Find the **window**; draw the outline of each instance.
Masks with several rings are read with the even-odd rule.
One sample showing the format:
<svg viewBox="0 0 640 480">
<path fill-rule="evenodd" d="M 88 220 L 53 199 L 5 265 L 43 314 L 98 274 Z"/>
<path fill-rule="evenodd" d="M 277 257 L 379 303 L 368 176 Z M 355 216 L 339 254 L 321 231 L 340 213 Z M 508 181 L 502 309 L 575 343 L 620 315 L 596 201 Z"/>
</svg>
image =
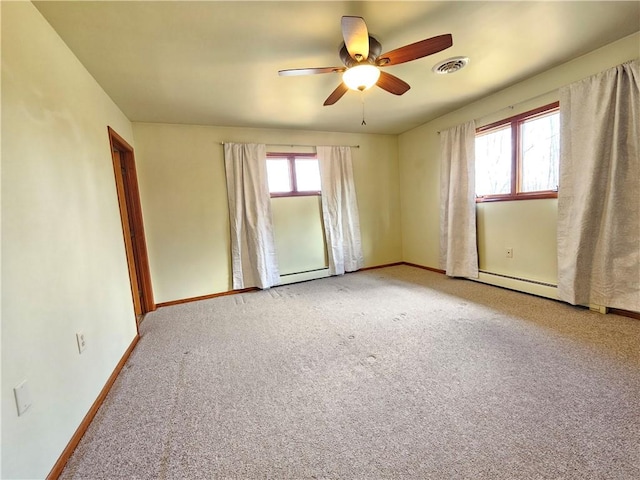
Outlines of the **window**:
<svg viewBox="0 0 640 480">
<path fill-rule="evenodd" d="M 320 175 L 318 161 L 315 154 L 293 154 L 269 153 L 267 156 L 267 169 L 269 188 L 272 197 L 283 196 L 320 195 L 321 191 Z"/>
<path fill-rule="evenodd" d="M 541 198 L 557 198 L 559 155 L 559 119 L 558 102 L 479 128 L 476 132 L 476 196 L 478 202 L 487 201 Z"/>
</svg>

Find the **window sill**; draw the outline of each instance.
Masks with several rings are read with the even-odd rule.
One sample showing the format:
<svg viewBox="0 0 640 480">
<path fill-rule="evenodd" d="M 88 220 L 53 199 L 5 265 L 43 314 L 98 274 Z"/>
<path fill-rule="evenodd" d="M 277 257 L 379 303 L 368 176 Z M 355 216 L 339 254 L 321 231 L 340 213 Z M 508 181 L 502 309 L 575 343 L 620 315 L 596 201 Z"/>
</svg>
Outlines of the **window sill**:
<svg viewBox="0 0 640 480">
<path fill-rule="evenodd" d="M 494 202 L 507 201 L 526 200 L 543 199 L 557 199 L 558 196 L 557 191 L 546 191 L 542 192 L 522 193 L 514 195 L 490 195 L 478 197 L 476 199 L 476 203 Z"/>
<path fill-rule="evenodd" d="M 280 193 L 272 193 L 270 194 L 271 198 L 291 197 L 312 196 L 321 196 L 321 192 L 284 192 Z"/>
</svg>

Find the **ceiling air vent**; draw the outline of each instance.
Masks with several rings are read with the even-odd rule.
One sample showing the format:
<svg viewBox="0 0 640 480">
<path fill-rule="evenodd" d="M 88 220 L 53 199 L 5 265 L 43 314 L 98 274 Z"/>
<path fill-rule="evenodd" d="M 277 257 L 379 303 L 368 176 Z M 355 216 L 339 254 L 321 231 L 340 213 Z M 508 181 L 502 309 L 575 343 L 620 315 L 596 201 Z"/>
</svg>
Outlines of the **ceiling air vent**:
<svg viewBox="0 0 640 480">
<path fill-rule="evenodd" d="M 442 61 L 433 66 L 432 71 L 438 74 L 449 74 L 454 73 L 460 70 L 466 66 L 469 62 L 469 58 L 460 56 L 461 57 L 453 57 Z"/>
</svg>

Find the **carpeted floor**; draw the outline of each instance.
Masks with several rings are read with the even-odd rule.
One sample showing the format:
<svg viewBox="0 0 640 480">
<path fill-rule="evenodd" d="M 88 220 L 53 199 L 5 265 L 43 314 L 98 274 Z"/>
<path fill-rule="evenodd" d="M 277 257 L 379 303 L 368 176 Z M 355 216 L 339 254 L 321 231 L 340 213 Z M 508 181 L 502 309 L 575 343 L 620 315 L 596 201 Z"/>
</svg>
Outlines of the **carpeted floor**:
<svg viewBox="0 0 640 480">
<path fill-rule="evenodd" d="M 142 338 L 61 477 L 65 479 L 493 479 L 640 479 L 640 321 L 613 315 L 602 315 L 569 305 L 404 266 L 398 266 L 159 309 L 146 317 L 141 327 Z"/>
</svg>

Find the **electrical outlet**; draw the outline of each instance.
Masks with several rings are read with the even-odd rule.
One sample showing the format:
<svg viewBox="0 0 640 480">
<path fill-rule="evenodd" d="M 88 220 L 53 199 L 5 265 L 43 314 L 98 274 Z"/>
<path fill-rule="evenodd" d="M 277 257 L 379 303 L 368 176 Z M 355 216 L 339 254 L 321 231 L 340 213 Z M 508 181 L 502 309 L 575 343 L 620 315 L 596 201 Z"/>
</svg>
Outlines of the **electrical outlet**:
<svg viewBox="0 0 640 480">
<path fill-rule="evenodd" d="M 513 258 L 513 249 L 511 248 L 507 248 L 506 251 L 506 258 Z"/>
<path fill-rule="evenodd" d="M 82 354 L 86 347 L 86 345 L 85 336 L 83 332 L 79 332 L 77 333 L 76 334 L 77 344 L 79 353 Z"/>
<path fill-rule="evenodd" d="M 18 416 L 22 416 L 29 408 L 32 404 L 30 392 L 26 380 L 21 383 L 21 384 L 14 388 L 14 393 L 17 409 Z"/>
</svg>

